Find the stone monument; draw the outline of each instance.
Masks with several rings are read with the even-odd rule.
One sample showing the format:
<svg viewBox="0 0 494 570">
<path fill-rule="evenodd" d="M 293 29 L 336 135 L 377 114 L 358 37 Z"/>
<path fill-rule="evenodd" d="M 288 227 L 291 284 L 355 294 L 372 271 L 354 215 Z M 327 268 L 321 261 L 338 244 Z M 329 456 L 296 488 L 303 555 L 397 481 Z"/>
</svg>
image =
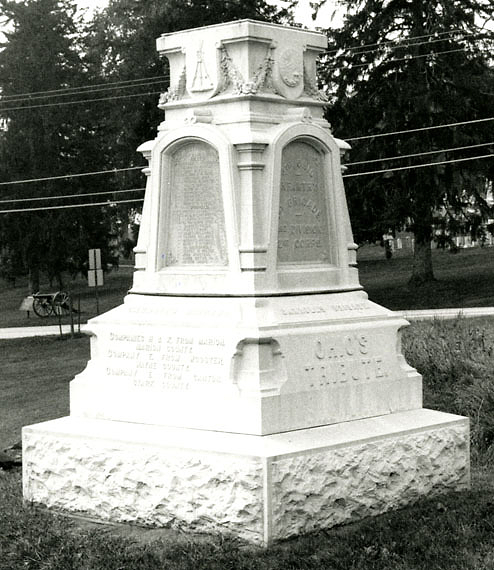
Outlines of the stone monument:
<svg viewBox="0 0 494 570">
<path fill-rule="evenodd" d="M 158 52 L 170 60 L 171 86 L 158 103 L 167 115 L 155 139 L 139 147 L 149 164 L 133 286 L 121 306 L 90 321 L 91 358 L 86 369 L 70 383 L 71 416 L 24 428 L 24 497 L 54 507 L 107 520 L 161 526 L 183 526 L 200 531 L 228 532 L 260 544 L 379 513 L 408 503 L 425 494 L 469 485 L 469 432 L 468 419 L 422 408 L 421 376 L 407 364 L 400 350 L 400 330 L 408 322 L 368 300 L 357 279 L 356 256 L 342 182 L 339 147 L 323 117 L 324 98 L 316 86 L 316 57 L 327 47 L 324 34 L 245 20 L 163 35 L 157 41 Z"/>
</svg>

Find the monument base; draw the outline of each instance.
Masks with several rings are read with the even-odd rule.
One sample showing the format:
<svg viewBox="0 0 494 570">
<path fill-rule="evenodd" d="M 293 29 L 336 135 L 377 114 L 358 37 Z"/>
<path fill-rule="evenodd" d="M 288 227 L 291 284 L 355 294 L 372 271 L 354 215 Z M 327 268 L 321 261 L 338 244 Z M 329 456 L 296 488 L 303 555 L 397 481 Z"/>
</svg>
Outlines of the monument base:
<svg viewBox="0 0 494 570">
<path fill-rule="evenodd" d="M 469 487 L 469 425 L 468 418 L 421 409 L 326 426 L 264 436 L 257 436 L 67 417 L 23 428 L 24 498 L 47 506 L 109 521 L 186 529 L 193 531 L 230 533 L 251 542 L 266 545 L 274 541 L 374 515 L 411 503 L 424 495 Z"/>
</svg>

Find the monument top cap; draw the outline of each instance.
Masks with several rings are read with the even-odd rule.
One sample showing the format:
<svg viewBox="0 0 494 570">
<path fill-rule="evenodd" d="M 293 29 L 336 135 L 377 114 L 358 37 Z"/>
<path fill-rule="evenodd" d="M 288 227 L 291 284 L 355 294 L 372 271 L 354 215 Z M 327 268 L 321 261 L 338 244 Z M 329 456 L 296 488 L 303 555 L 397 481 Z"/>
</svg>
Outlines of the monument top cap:
<svg viewBox="0 0 494 570">
<path fill-rule="evenodd" d="M 301 99 L 322 101 L 317 89 L 316 72 L 316 57 L 327 47 L 327 39 L 324 34 L 292 27 L 246 19 L 176 32 L 164 34 L 157 39 L 157 51 L 168 59 L 170 64 L 170 89 L 160 98 L 160 107 L 193 104 L 219 98 L 224 99 L 241 96 L 260 96 L 283 100 L 297 101 Z"/>
<path fill-rule="evenodd" d="M 279 34 L 282 29 L 284 32 L 304 34 L 306 38 L 313 36 L 315 45 L 325 48 L 327 44 L 326 36 L 322 33 L 304 29 L 299 27 L 290 26 L 250 19 L 243 19 L 233 21 L 210 25 L 197 28 L 191 28 L 163 34 L 157 40 L 158 52 L 161 48 L 160 43 L 163 38 L 170 38 L 174 36 L 179 36 L 183 34 L 199 34 L 207 33 L 212 30 L 222 35 L 221 29 L 224 29 L 227 34 L 236 34 L 253 36 L 255 32 L 264 31 L 260 33 L 274 35 Z M 267 31 L 271 29 L 271 32 Z"/>
</svg>

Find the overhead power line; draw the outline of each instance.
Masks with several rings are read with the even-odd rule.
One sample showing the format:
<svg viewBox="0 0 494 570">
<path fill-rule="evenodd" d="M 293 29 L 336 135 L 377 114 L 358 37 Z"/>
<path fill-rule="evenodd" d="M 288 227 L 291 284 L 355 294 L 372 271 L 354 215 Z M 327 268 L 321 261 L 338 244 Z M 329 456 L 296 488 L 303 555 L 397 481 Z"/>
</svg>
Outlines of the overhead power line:
<svg viewBox="0 0 494 570">
<path fill-rule="evenodd" d="M 44 99 L 48 97 L 57 97 L 62 95 L 47 95 L 51 92 L 46 92 L 46 96 L 17 98 L 3 101 L 0 97 L 0 112 L 11 111 L 25 109 L 30 109 L 77 104 L 119 99 L 133 97 L 146 96 L 160 93 L 163 91 L 153 91 L 140 93 L 89 99 L 83 99 L 71 101 L 61 101 L 54 103 L 48 103 L 33 105 L 24 105 L 16 107 L 1 107 L 2 102 L 7 104 L 22 101 L 31 101 L 34 99 Z M 382 61 L 381 63 L 392 63 L 412 60 L 432 56 L 437 56 L 459 52 L 468 51 L 468 47 L 462 47 L 449 50 L 437 51 L 438 52 L 431 51 L 424 54 L 412 55 L 401 58 L 396 58 Z M 358 68 L 367 67 L 373 63 L 369 62 L 370 63 L 352 64 L 345 66 L 328 67 L 328 71 L 335 71 L 342 70 L 347 71 Z M 117 87 L 107 87 L 92 90 L 90 85 L 87 91 L 75 91 L 63 93 L 65 95 L 78 95 L 115 89 Z M 156 85 L 169 79 L 168 75 L 156 81 L 132 85 L 135 86 Z M 480 49 L 480 51 L 489 51 L 486 49 Z"/>
<path fill-rule="evenodd" d="M 142 170 L 146 166 L 134 166 L 136 167 L 118 168 L 105 170 L 71 174 L 47 177 L 40 178 L 36 178 L 20 180 L 8 181 L 0 182 L 0 186 L 9 185 L 29 183 L 73 178 L 78 177 L 91 176 L 135 170 Z"/>
<path fill-rule="evenodd" d="M 401 45 L 392 46 L 387 48 L 392 50 L 413 48 L 424 45 L 428 46 L 434 44 L 442 42 L 459 42 L 468 40 L 468 35 L 464 35 L 464 36 L 452 39 L 448 37 L 446 38 L 439 38 L 437 39 L 418 42 L 414 42 L 408 43 Z M 353 56 L 357 56 L 380 52 L 382 47 L 378 47 L 373 49 L 361 51 L 352 54 Z M 492 38 L 483 37 L 481 38 L 476 38 L 469 41 L 492 41 Z"/>
<path fill-rule="evenodd" d="M 133 79 L 86 85 L 49 90 L 19 93 L 8 95 L 0 95 L 0 102 L 12 102 L 26 99 L 29 100 L 51 96 L 55 97 L 96 91 L 113 89 L 139 86 L 139 84 L 145 85 L 170 80 L 169 74 L 165 74 L 161 76 L 152 76 Z M 403 47 L 401 44 L 409 44 L 404 47 L 425 45 L 429 45 L 450 39 L 439 36 L 448 36 L 456 34 L 464 37 L 468 37 L 474 35 L 478 35 L 478 32 L 466 32 L 459 30 L 452 30 L 443 32 L 429 34 L 376 43 L 368 44 L 346 48 L 340 48 L 328 51 L 327 54 L 336 53 L 342 51 L 343 53 L 347 52 L 376 46 L 376 49 L 359 52 L 357 55 L 373 52 L 387 46 Z M 420 42 L 413 41 L 425 38 L 436 38 Z M 477 39 L 492 39 L 481 37 Z"/>
<path fill-rule="evenodd" d="M 22 97 L 27 97 L 35 95 L 63 93 L 73 91 L 83 91 L 87 89 L 91 89 L 101 87 L 115 86 L 116 87 L 137 82 L 151 81 L 160 77 L 152 76 L 150 77 L 146 77 L 129 80 L 124 80 L 112 82 L 101 83 L 90 85 L 71 87 L 61 88 L 59 89 L 20 93 L 9 95 L 2 95 L 1 98 L 6 99 Z M 163 78 L 165 79 L 169 78 L 169 75 L 164 75 Z"/>
<path fill-rule="evenodd" d="M 368 44 L 368 46 L 364 46 L 346 49 L 336 49 L 327 53 L 337 55 L 340 51 L 342 56 L 350 51 L 350 55 L 356 56 L 379 52 L 384 48 L 388 50 L 403 49 L 425 45 L 429 45 L 441 42 L 450 41 L 466 41 L 469 37 L 472 41 L 492 41 L 493 38 L 482 36 L 475 32 L 470 33 L 464 32 L 455 32 L 462 36 L 453 39 L 450 37 L 435 38 L 417 42 L 410 39 L 404 39 L 396 42 L 392 41 L 375 44 Z M 363 51 L 353 51 L 367 47 L 371 47 L 373 46 L 378 46 L 371 49 L 363 49 Z M 480 35 L 477 38 L 471 38 L 472 35 Z M 422 36 L 425 37 L 434 37 L 434 35 L 429 36 Z M 422 39 L 418 37 L 414 39 Z"/>
<path fill-rule="evenodd" d="M 442 153 L 445 152 L 450 152 L 494 145 L 494 141 L 490 142 L 472 145 L 429 151 L 411 154 L 392 156 L 394 157 L 387 157 L 376 159 L 346 163 L 345 162 L 345 166 L 353 166 L 366 164 L 375 163 L 386 161 L 403 159 Z"/>
<path fill-rule="evenodd" d="M 68 199 L 73 198 L 78 198 L 86 196 L 99 196 L 111 194 L 116 194 L 133 192 L 144 191 L 146 188 L 132 188 L 134 189 L 108 191 L 85 193 L 67 195 L 63 195 L 55 196 L 57 195 L 38 197 L 25 198 L 13 199 L 8 199 L 0 200 L 0 203 L 9 203 L 28 202 L 50 200 Z"/>
<path fill-rule="evenodd" d="M 50 206 L 46 207 L 26 208 L 0 210 L 0 214 L 12 213 L 29 212 L 38 211 L 53 210 L 75 208 L 87 207 L 104 206 L 110 206 L 118 204 L 142 202 L 143 198 L 133 199 L 115 201 L 98 202 L 90 203 L 76 204 L 70 205 Z"/>
<path fill-rule="evenodd" d="M 162 91 L 155 91 L 151 92 L 148 92 L 115 96 L 91 99 L 84 99 L 72 101 L 67 101 L 51 103 L 32 105 L 27 105 L 18 107 L 14 107 L 0 108 L 0 114 L 5 111 L 9 111 L 25 109 L 30 109 L 48 107 L 79 104 L 84 103 L 91 103 L 101 101 L 105 101 L 119 99 L 153 95 L 162 93 Z"/>
<path fill-rule="evenodd" d="M 0 186 L 36 182 L 40 182 L 63 179 L 67 179 L 86 176 L 100 175 L 133 170 L 142 170 L 146 166 L 134 166 L 136 167 L 120 168 L 81 173 L 77 173 L 57 176 L 0 182 Z M 345 138 L 344 141 L 355 141 L 365 139 L 417 132 L 449 127 L 454 127 L 494 120 L 494 117 L 487 118 L 433 126 L 407 130 L 390 132 L 351 138 Z M 347 166 L 404 158 L 410 158 L 416 156 L 473 148 L 480 146 L 487 146 L 494 143 L 481 143 L 483 144 L 431 151 L 409 155 L 404 155 L 351 163 L 347 163 Z"/>
<path fill-rule="evenodd" d="M 340 51 L 350 51 L 357 50 L 369 47 L 379 46 L 379 47 L 388 45 L 393 44 L 397 44 L 432 37 L 436 37 L 444 35 L 449 35 L 461 33 L 462 34 L 468 34 L 468 32 L 464 32 L 461 30 L 451 30 L 442 32 L 433 33 L 417 36 L 412 36 L 407 38 L 403 38 L 394 40 L 390 40 L 383 42 L 377 42 L 368 44 L 364 44 L 360 46 L 354 46 L 339 48 L 333 50 L 329 50 L 328 53 L 336 53 Z"/>
<path fill-rule="evenodd" d="M 19 103 L 17 102 L 28 101 L 41 100 L 57 98 L 66 96 L 83 95 L 90 93 L 95 93 L 115 90 L 116 89 L 126 89 L 151 85 L 159 85 L 160 83 L 164 83 L 168 81 L 169 77 L 164 77 L 155 81 L 149 81 L 137 83 L 130 85 L 123 85 L 108 87 L 102 87 L 93 89 L 89 88 L 85 90 L 73 91 L 62 93 L 31 96 L 17 97 L 14 99 L 10 99 L 4 100 L 0 95 L 0 104 Z"/>
<path fill-rule="evenodd" d="M 441 51 L 435 52 L 429 52 L 425 54 L 413 55 L 400 58 L 384 59 L 378 63 L 381 65 L 386 64 L 407 61 L 411 61 L 417 59 L 422 59 L 426 57 L 438 56 L 448 54 L 466 51 L 469 50 L 465 47 L 448 50 Z M 368 67 L 375 62 L 366 62 L 368 63 L 354 64 L 350 64 L 346 66 L 330 67 L 329 66 L 328 71 L 334 71 L 341 70 L 350 71 L 353 69 L 364 67 Z M 491 50 L 483 49 L 478 50 L 481 51 L 487 51 L 491 52 Z"/>
<path fill-rule="evenodd" d="M 127 203 L 133 203 L 142 202 L 145 198 L 134 199 L 88 203 L 54 206 L 30 208 L 24 208 L 0 210 L 0 214 L 40 211 L 65 209 L 82 207 L 105 206 Z M 347 178 L 375 174 L 380 174 L 390 172 L 408 170 L 446 164 L 477 160 L 488 158 L 494 158 L 494 154 L 489 154 L 472 157 L 456 159 L 423 164 L 380 170 L 351 174 L 345 174 L 342 178 Z M 144 190 L 144 188 L 140 189 L 132 189 L 112 192 L 114 193 L 121 192 L 126 192 Z M 105 192 L 100 194 L 111 193 Z"/>
<path fill-rule="evenodd" d="M 488 158 L 494 158 L 494 154 L 487 154 L 489 155 L 484 155 L 466 158 L 462 158 L 423 164 L 386 169 L 359 173 L 347 174 L 343 175 L 344 178 L 363 176 L 367 175 L 376 174 L 414 169 L 453 163 L 476 160 Z"/>
<path fill-rule="evenodd" d="M 437 125 L 426 127 L 381 133 L 349 138 L 339 137 L 348 142 L 368 139 L 410 133 L 450 127 L 455 127 L 464 125 L 473 124 L 490 121 L 494 120 L 494 117 L 490 117 L 486 118 L 446 124 Z"/>
<path fill-rule="evenodd" d="M 47 96 L 62 96 L 90 92 L 98 88 L 109 89 L 115 89 L 121 87 L 134 87 L 136 83 L 149 84 L 154 82 L 167 81 L 170 77 L 168 73 L 161 76 L 151 76 L 132 79 L 107 82 L 48 90 L 26 92 L 7 95 L 0 94 L 0 101 L 5 102 L 12 102 L 24 99 L 30 99 Z M 345 48 L 340 48 L 328 51 L 327 54 L 342 52 L 349 52 L 375 46 L 377 49 L 369 51 L 377 51 L 383 47 L 390 46 L 402 47 L 402 44 L 408 44 L 414 46 L 430 44 L 449 40 L 441 36 L 461 35 L 463 37 L 468 37 L 474 35 L 479 35 L 479 32 L 467 32 L 460 30 L 451 30 L 448 31 L 415 36 L 382 42 L 367 44 Z M 426 38 L 436 38 L 434 39 L 421 42 L 414 42 Z M 490 38 L 481 37 L 477 39 L 485 39 L 490 40 Z M 370 52 L 358 52 L 358 55 Z"/>
</svg>

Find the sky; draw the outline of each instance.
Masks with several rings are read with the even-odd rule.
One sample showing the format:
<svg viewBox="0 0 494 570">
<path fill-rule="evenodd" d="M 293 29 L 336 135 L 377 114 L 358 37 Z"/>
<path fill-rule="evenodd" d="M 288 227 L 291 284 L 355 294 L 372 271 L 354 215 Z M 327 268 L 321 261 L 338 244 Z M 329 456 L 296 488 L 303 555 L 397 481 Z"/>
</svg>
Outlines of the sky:
<svg viewBox="0 0 494 570">
<path fill-rule="evenodd" d="M 314 29 L 318 26 L 327 28 L 331 12 L 335 4 L 334 0 L 328 0 L 325 6 L 322 7 L 318 15 L 318 19 L 314 22 L 311 17 L 310 0 L 298 0 L 296 9 L 294 15 L 297 22 L 301 23 L 310 29 Z M 77 4 L 82 8 L 88 8 L 91 10 L 104 7 L 107 5 L 107 0 L 77 0 Z M 284 0 L 272 0 L 273 3 L 278 3 L 282 4 Z"/>
</svg>

